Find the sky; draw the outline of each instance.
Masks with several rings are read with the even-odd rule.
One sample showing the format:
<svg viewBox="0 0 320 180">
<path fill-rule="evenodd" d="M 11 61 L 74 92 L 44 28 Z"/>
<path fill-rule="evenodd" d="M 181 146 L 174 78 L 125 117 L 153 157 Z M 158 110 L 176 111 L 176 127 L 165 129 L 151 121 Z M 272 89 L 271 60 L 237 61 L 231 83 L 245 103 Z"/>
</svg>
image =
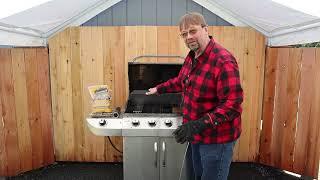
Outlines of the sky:
<svg viewBox="0 0 320 180">
<path fill-rule="evenodd" d="M 306 13 L 315 16 L 320 17 L 320 1 L 318 0 L 273 0 L 273 1 L 284 5 L 289 7 Z"/>
<path fill-rule="evenodd" d="M 0 19 L 11 15 L 22 11 L 41 4 L 49 1 L 51 0 L 0 0 L 1 4 L 0 9 Z M 274 1 L 292 8 L 306 13 L 309 14 L 320 17 L 320 1 L 318 0 L 272 0 Z M 240 2 L 237 0 L 235 0 L 235 2 Z"/>
<path fill-rule="evenodd" d="M 14 14 L 30 8 L 41 4 L 47 2 L 51 0 L 0 0 L 1 5 L 0 8 L 0 19 Z"/>
</svg>

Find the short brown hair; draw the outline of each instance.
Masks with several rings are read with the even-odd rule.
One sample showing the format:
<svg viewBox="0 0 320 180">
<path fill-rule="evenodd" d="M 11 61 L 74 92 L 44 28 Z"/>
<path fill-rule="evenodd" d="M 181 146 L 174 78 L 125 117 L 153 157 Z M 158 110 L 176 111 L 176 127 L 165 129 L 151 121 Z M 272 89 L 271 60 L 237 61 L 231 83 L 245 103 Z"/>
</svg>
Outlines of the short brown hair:
<svg viewBox="0 0 320 180">
<path fill-rule="evenodd" d="M 189 13 L 188 13 L 184 15 L 180 18 L 179 25 L 180 30 L 181 32 L 182 28 L 187 28 L 191 25 L 196 25 L 207 26 L 206 22 L 202 14 L 195 12 L 191 12 Z"/>
</svg>

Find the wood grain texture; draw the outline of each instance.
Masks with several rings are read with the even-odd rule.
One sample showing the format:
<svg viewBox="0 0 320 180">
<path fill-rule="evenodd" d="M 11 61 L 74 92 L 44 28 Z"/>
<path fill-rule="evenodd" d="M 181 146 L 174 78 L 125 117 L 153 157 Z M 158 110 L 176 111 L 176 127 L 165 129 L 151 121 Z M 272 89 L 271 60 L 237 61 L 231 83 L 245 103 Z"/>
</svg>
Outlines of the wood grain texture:
<svg viewBox="0 0 320 180">
<path fill-rule="evenodd" d="M 263 127 L 261 136 L 260 155 L 259 162 L 272 166 L 308 176 L 317 177 L 319 169 L 319 106 L 320 102 L 319 97 L 319 71 L 318 73 L 319 63 L 318 50 L 314 48 L 268 48 L 265 83 L 265 87 L 263 111 Z"/>
<path fill-rule="evenodd" d="M 287 84 L 286 91 L 286 95 L 284 101 L 286 110 L 282 109 L 282 112 L 286 114 L 283 115 L 284 120 L 283 129 L 282 128 L 283 134 L 281 148 L 281 167 L 292 172 L 293 168 L 294 156 L 293 157 L 295 140 L 296 124 L 297 119 L 296 115 L 298 111 L 298 104 L 300 81 L 301 73 L 300 75 L 301 68 L 300 70 L 301 64 L 301 52 L 294 49 L 289 49 L 288 65 L 288 73 L 286 83 Z"/>
<path fill-rule="evenodd" d="M 107 84 L 112 90 L 112 107 L 124 107 L 129 93 L 128 86 L 128 63 L 138 56 L 145 55 L 161 55 L 186 56 L 188 51 L 179 35 L 179 28 L 170 26 L 148 27 L 150 26 L 127 26 L 125 27 L 102 27 L 102 33 L 96 32 L 101 30 L 91 27 L 82 27 L 78 29 L 80 32 L 80 53 L 77 49 L 73 53 L 79 53 L 80 61 L 78 65 L 73 66 L 71 75 L 75 70 L 75 81 L 79 82 L 77 86 L 81 84 L 82 94 L 82 108 L 74 108 L 82 110 L 82 116 L 84 119 L 91 109 L 87 90 L 87 86 L 99 83 Z M 259 131 L 261 115 L 261 110 L 257 109 L 261 106 L 262 102 L 261 98 L 263 85 L 264 55 L 264 41 L 263 36 L 248 28 L 220 27 L 209 27 L 209 33 L 214 33 L 218 38 L 220 42 L 234 54 L 238 60 L 241 76 L 241 80 L 244 86 L 245 94 L 253 94 L 252 96 L 248 95 L 244 103 L 243 124 L 243 133 L 236 147 L 234 161 L 244 161 L 253 160 L 258 156 L 259 136 Z M 109 142 L 105 141 L 105 146 L 99 148 L 104 150 L 105 159 L 100 159 L 97 151 L 99 140 L 88 131 L 85 124 L 84 120 L 82 126 L 84 130 L 83 137 L 83 161 L 118 161 L 122 158 L 109 146 Z M 142 58 L 137 60 L 138 63 L 177 63 L 182 64 L 184 60 L 171 58 Z M 114 141 L 117 147 L 122 148 L 122 138 L 115 137 Z M 56 57 L 50 58 L 55 60 L 57 65 L 61 55 L 57 50 Z M 57 44 L 61 43 L 61 39 L 54 37 L 51 42 Z M 52 100 L 59 98 L 59 91 L 54 91 Z M 102 64 L 100 68 L 96 61 L 102 57 Z M 53 83 L 60 83 L 53 78 Z M 65 151 L 62 147 L 57 151 Z M 60 73 L 56 70 L 53 75 Z M 71 35 L 71 37 L 76 37 L 79 35 Z M 56 117 L 61 118 L 57 112 Z M 59 128 L 54 132 L 60 132 Z M 82 68 L 77 69 L 79 65 Z M 74 30 L 74 34 L 78 30 Z"/>
<path fill-rule="evenodd" d="M 4 144 L 6 156 L 7 172 L 8 175 L 13 175 L 20 172 L 20 155 L 18 135 L 17 128 L 17 122 L 15 108 L 15 99 L 13 78 L 12 67 L 12 58 L 10 49 L 2 49 L 0 57 L 1 57 L 0 62 L 1 71 L 0 72 L 0 92 L 2 104 L 2 125 L 4 128 Z"/>
<path fill-rule="evenodd" d="M 273 115 L 275 99 L 275 88 L 277 67 L 277 61 L 278 49 L 276 48 L 268 48 L 266 54 L 266 61 L 264 85 L 263 108 L 262 117 L 263 121 L 261 135 L 259 151 L 260 159 L 258 160 L 262 163 L 267 164 L 271 164 L 272 146 L 271 148 L 272 142 L 272 135 L 273 131 L 272 127 L 274 119 L 273 120 Z"/>
<path fill-rule="evenodd" d="M 4 63 L 5 65 L 5 59 L 7 55 L 7 51 L 3 49 L 0 49 L 0 60 L 1 58 L 0 65 L 0 114 L 1 112 L 0 117 L 0 145 L 1 143 L 0 150 L 0 176 L 3 176 L 8 175 L 8 159 L 6 149 L 6 142 L 7 128 L 5 123 L 4 118 L 6 111 L 7 110 L 3 109 L 4 105 L 4 101 L 3 94 L 4 96 L 4 91 L 2 87 L 4 87 L 4 75 L 2 75 L 2 71 L 3 73 L 5 69 Z"/>
<path fill-rule="evenodd" d="M 27 171 L 32 170 L 32 147 L 30 129 L 28 118 L 28 103 L 26 74 L 25 59 L 24 49 L 21 48 L 17 49 L 11 49 L 13 62 L 12 60 L 13 79 L 15 94 L 15 110 L 17 121 L 17 128 L 19 144 L 19 148 L 21 156 L 22 161 L 21 162 L 21 171 Z M 49 138 L 53 137 L 50 134 Z"/>
<path fill-rule="evenodd" d="M 79 28 L 73 27 L 70 30 L 70 34 L 71 62 L 71 72 L 72 94 L 72 108 L 74 128 L 73 130 L 74 134 L 74 161 L 83 161 L 83 157 L 84 157 L 83 153 L 84 139 L 84 131 L 83 122 L 85 118 L 84 114 L 82 113 L 83 111 L 82 100 L 83 95 L 82 86 L 82 65 L 80 59 L 80 32 Z"/>
<path fill-rule="evenodd" d="M 42 159 L 43 151 L 43 147 L 44 145 L 42 139 L 42 131 L 43 131 L 42 127 L 40 109 L 39 83 L 38 74 L 38 66 L 36 49 L 25 49 L 25 60 L 27 72 L 26 74 L 27 80 L 26 79 L 27 84 L 28 112 L 28 117 L 31 135 L 32 151 L 32 160 L 33 168 L 38 168 L 43 166 L 43 157 Z"/>
<path fill-rule="evenodd" d="M 48 165 L 52 164 L 55 160 L 54 160 L 53 137 L 52 117 L 51 104 L 50 80 L 49 75 L 49 64 L 48 49 L 46 48 L 41 48 L 36 49 L 37 56 L 38 70 L 38 78 L 39 98 L 40 114 L 42 133 L 43 157 L 43 165 Z"/>
<path fill-rule="evenodd" d="M 122 161 L 122 156 L 112 148 L 106 138 L 94 136 L 87 128 L 85 118 L 91 110 L 87 87 L 96 84 L 108 84 L 113 90 L 112 107 L 124 107 L 128 94 L 128 63 L 137 56 L 155 53 L 159 55 L 176 55 L 185 56 L 188 51 L 179 35 L 179 27 L 160 26 L 162 27 L 132 26 L 130 27 L 110 27 L 106 28 L 80 27 L 70 28 L 58 34 L 49 40 L 50 64 L 47 62 L 48 55 L 45 48 L 5 49 L 0 49 L 0 144 L 4 144 L 0 149 L 0 175 L 12 175 L 33 168 L 37 168 L 49 164 L 53 161 L 53 149 L 50 147 L 54 144 L 56 160 L 73 161 L 86 161 L 115 162 Z M 224 46 L 234 54 L 238 61 L 243 89 L 245 94 L 242 121 L 243 132 L 236 145 L 233 160 L 238 161 L 258 161 L 273 166 L 315 177 L 319 169 L 319 131 L 320 127 L 319 118 L 320 90 L 319 83 L 319 50 L 311 48 L 298 49 L 290 48 L 269 48 L 265 63 L 264 44 L 264 37 L 252 29 L 232 27 L 209 27 L 209 33 L 213 34 L 216 41 Z M 160 59 L 144 59 L 145 63 L 182 63 L 184 60 Z M 122 149 L 122 137 L 112 137 L 113 141 L 118 148 Z M 50 141 L 49 134 L 53 134 L 54 143 Z M 260 130 L 261 116 L 263 120 L 262 130 Z M 48 80 L 50 71 L 50 88 Z M 49 65 L 51 70 L 46 69 Z"/>
<path fill-rule="evenodd" d="M 48 67 L 48 52 L 46 48 L 15 48 L 11 49 L 0 49 L 0 84 L 1 114 L 0 129 L 1 133 L 0 144 L 0 176 L 9 176 L 16 175 L 21 172 L 25 172 L 30 170 L 39 168 L 54 162 L 51 125 L 51 106 Z"/>
</svg>

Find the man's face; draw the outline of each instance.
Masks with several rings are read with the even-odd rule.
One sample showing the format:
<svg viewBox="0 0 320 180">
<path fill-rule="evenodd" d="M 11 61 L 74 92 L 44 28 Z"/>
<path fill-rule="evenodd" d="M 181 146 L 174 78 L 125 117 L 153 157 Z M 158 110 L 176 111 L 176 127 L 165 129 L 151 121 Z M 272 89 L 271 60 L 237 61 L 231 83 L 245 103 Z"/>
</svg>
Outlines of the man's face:
<svg viewBox="0 0 320 180">
<path fill-rule="evenodd" d="M 203 27 L 200 25 L 189 25 L 187 28 L 183 27 L 180 33 L 180 36 L 183 38 L 186 45 L 190 50 L 196 51 L 200 48 L 205 45 L 205 38 L 209 37 L 208 36 L 208 34 L 207 27 Z"/>
</svg>

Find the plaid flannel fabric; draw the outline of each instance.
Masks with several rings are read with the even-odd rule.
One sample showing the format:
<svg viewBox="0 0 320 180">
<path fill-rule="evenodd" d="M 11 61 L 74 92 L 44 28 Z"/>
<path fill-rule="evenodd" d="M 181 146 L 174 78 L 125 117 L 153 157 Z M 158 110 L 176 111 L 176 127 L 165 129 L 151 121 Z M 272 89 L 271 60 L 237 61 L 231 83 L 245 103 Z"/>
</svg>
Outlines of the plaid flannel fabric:
<svg viewBox="0 0 320 180">
<path fill-rule="evenodd" d="M 158 93 L 177 92 L 182 92 L 183 96 L 183 123 L 196 120 L 197 120 L 205 115 L 213 126 L 204 130 L 202 133 L 194 135 L 194 141 L 191 143 L 202 143 L 206 144 L 217 143 L 223 143 L 232 141 L 238 138 L 241 133 L 241 115 L 242 111 L 241 104 L 243 100 L 243 91 L 240 82 L 239 70 L 236 60 L 232 54 L 213 40 L 211 39 L 204 52 L 196 59 L 193 51 L 189 52 L 181 69 L 178 76 L 163 83 L 157 86 Z"/>
</svg>

